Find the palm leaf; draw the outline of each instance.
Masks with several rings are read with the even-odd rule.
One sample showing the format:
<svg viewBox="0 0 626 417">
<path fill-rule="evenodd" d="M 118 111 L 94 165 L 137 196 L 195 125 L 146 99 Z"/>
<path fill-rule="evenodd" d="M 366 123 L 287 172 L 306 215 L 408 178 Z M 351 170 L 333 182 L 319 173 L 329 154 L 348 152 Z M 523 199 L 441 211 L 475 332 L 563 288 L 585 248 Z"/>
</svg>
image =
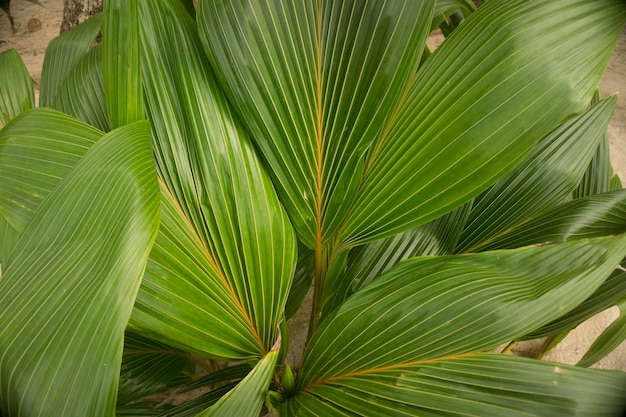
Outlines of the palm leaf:
<svg viewBox="0 0 626 417">
<path fill-rule="evenodd" d="M 0 319 L 4 324 L 0 334 L 0 363 L 1 381 L 0 402 L 3 412 L 14 416 L 45 415 L 83 416 L 88 415 L 111 415 L 114 411 L 124 331 L 159 222 L 158 192 L 150 144 L 149 125 L 143 122 L 117 130 L 103 137 L 41 204 L 7 262 L 7 268 L 0 283 Z M 66 131 L 65 118 L 59 116 L 56 125 L 48 126 L 50 130 Z M 40 128 L 38 124 L 32 127 L 33 132 Z"/>
<path fill-rule="evenodd" d="M 124 338 L 124 348 L 120 374 L 117 402 L 118 406 L 137 400 L 149 395 L 190 382 L 195 372 L 195 364 L 191 359 L 189 353 L 175 349 L 163 343 L 151 340 L 132 333 L 127 332 Z"/>
<path fill-rule="evenodd" d="M 616 104 L 616 96 L 597 104 L 581 115 L 561 125 L 539 143 L 517 169 L 497 183 L 475 201 L 466 226 L 456 249 L 457 252 L 474 252 L 504 247 L 491 243 L 532 218 L 570 199 L 572 193 L 578 186 L 606 131 Z"/>
<path fill-rule="evenodd" d="M 52 110 L 41 108 L 25 113 L 15 119 L 0 132 L 0 213 L 12 227 L 21 234 L 24 230 L 41 202 L 58 183 L 61 179 L 65 177 L 94 143 L 102 137 L 103 133 L 94 128 L 65 115 Z"/>
<path fill-rule="evenodd" d="M 429 416 L 456 415 L 490 417 L 511 416 L 521 417 L 532 416 L 593 416 L 614 417 L 623 411 L 626 377 L 622 372 L 590 371 L 571 366 L 516 357 L 491 354 L 475 354 L 470 356 L 449 358 L 438 361 L 381 370 L 373 374 L 355 375 L 317 387 L 295 399 L 287 410 L 292 416 L 344 416 L 348 415 L 371 416 Z"/>
<path fill-rule="evenodd" d="M 358 189 L 365 166 L 365 156 L 376 135 L 393 114 L 418 66 L 434 8 L 434 2 L 409 1 L 383 2 L 344 1 L 340 2 L 318 2 L 311 0 L 297 3 L 269 1 L 222 1 L 198 4 L 198 19 L 203 45 L 229 96 L 251 132 L 269 167 L 279 194 L 302 242 L 311 248 L 322 245 L 335 235 Z"/>
<path fill-rule="evenodd" d="M 154 5 L 140 4 L 139 11 L 142 24 L 142 66 L 148 117 L 153 122 L 157 165 L 169 197 L 164 223 L 165 230 L 175 231 L 154 246 L 162 253 L 148 269 L 146 284 L 151 286 L 151 292 L 142 292 L 140 314 L 133 314 L 132 324 L 139 332 L 180 347 L 220 358 L 241 359 L 261 358 L 270 350 L 278 336 L 278 325 L 284 318 L 284 308 L 296 263 L 296 242 L 293 231 L 268 178 L 255 155 L 246 133 L 232 112 L 216 81 L 208 70 L 194 23 L 179 1 L 161 0 Z M 178 251 L 174 246 L 181 243 L 176 234 L 184 229 L 182 242 L 192 241 L 189 266 L 197 272 L 186 275 L 185 269 L 173 268 L 181 262 L 167 253 Z M 169 339 L 175 326 L 187 326 L 185 331 L 174 331 L 182 337 L 179 344 Z M 163 314 L 163 302 L 170 303 L 167 316 Z"/>
<path fill-rule="evenodd" d="M 0 53 L 0 65 L 3 75 L 0 79 L 0 129 L 15 117 L 27 110 L 34 108 L 34 99 L 33 82 L 24 63 L 15 49 L 10 49 Z"/>
<path fill-rule="evenodd" d="M 562 120 L 586 109 L 626 17 L 623 3 L 615 1 L 586 2 L 582 1 L 540 1 L 530 6 L 524 1 L 489 2 L 468 18 L 421 68 L 392 126 L 378 140 L 357 200 L 342 230 L 340 241 L 359 243 L 394 234 L 435 218 L 468 200 L 514 168 L 542 137 L 557 126 Z M 554 23 L 555 15 L 559 17 L 558 29 Z"/>
<path fill-rule="evenodd" d="M 622 297 L 626 296 L 626 273 L 621 268 L 617 268 L 611 275 L 591 296 L 574 309 L 562 317 L 547 324 L 519 338 L 518 340 L 530 340 L 545 337 L 555 337 L 560 334 L 568 332 L 595 315 L 616 304 Z"/>
<path fill-rule="evenodd" d="M 104 90 L 102 71 L 102 57 L 101 44 L 91 50 L 79 60 L 64 80 L 59 88 L 51 106 L 56 109 L 74 117 L 103 131 L 107 132 L 111 130 L 111 123 L 109 119 Z"/>
<path fill-rule="evenodd" d="M 138 13 L 138 0 L 108 0 L 103 3 L 103 11 L 104 17 L 102 31 L 103 36 L 102 49 L 102 56 L 104 88 L 106 95 L 108 112 L 112 127 L 118 127 L 135 121 L 144 119 L 144 104 L 141 73 L 140 32 Z"/>
<path fill-rule="evenodd" d="M 622 343 L 626 338 L 626 314 L 624 313 L 626 309 L 626 301 L 622 300 L 619 304 L 619 308 L 620 314 L 618 318 L 610 324 L 594 342 L 584 356 L 576 365 L 582 367 L 587 367 L 596 363 L 610 353 Z"/>
<path fill-rule="evenodd" d="M 440 218 L 405 232 L 351 249 L 345 271 L 333 282 L 327 281 L 327 292 L 328 298 L 324 304 L 324 315 L 330 313 L 342 303 L 347 297 L 365 287 L 377 277 L 388 270 L 401 261 L 418 256 L 439 256 L 452 254 L 468 218 L 472 205 L 468 203 L 445 215 Z"/>
<path fill-rule="evenodd" d="M 309 404 L 329 409 L 324 415 L 339 414 L 343 406 L 338 406 L 333 399 L 330 404 L 323 405 L 329 391 L 349 392 L 358 380 L 369 385 L 369 389 L 361 392 L 359 403 L 372 405 L 372 411 L 365 415 L 377 415 L 380 397 L 403 396 L 388 403 L 389 413 L 403 411 L 417 413 L 421 406 L 434 415 L 435 410 L 429 399 L 438 395 L 438 388 L 433 386 L 404 390 L 386 390 L 385 386 L 392 388 L 398 379 L 419 369 L 432 368 L 435 378 L 447 379 L 447 369 L 462 358 L 480 359 L 476 352 L 492 349 L 500 343 L 513 339 L 556 318 L 576 306 L 598 288 L 625 254 L 626 235 L 595 239 L 544 247 L 531 247 L 508 251 L 497 251 L 463 256 L 413 258 L 393 268 L 366 288 L 352 296 L 322 324 L 310 343 L 298 378 L 296 396 L 284 406 L 291 412 L 298 408 L 309 409 Z M 571 410 L 591 408 L 602 413 L 594 398 L 580 398 L 565 389 L 560 395 Z M 454 383 L 447 388 L 450 413 L 463 413 L 465 404 L 453 400 L 465 391 Z M 607 391 L 606 375 L 591 373 L 586 376 L 605 390 L 606 401 L 614 405 L 618 394 L 617 389 Z M 529 413 L 535 415 L 554 415 L 545 409 L 551 397 L 534 399 L 527 402 Z M 477 376 L 488 379 L 495 378 L 495 374 L 522 369 L 515 361 L 498 369 L 492 367 Z M 553 366 L 544 365 L 534 375 L 538 378 L 553 374 Z M 607 379 L 617 387 L 626 376 L 619 373 Z M 485 402 L 491 402 L 498 393 L 488 391 Z M 388 371 L 397 376 L 390 385 L 386 382 Z M 413 405 L 406 404 L 404 394 L 415 397 Z M 484 415 L 496 415 L 483 403 Z M 358 414 L 363 408 L 347 410 Z"/>
<path fill-rule="evenodd" d="M 198 414 L 197 417 L 229 417 L 233 416 L 244 417 L 256 417 L 259 415 L 265 396 L 273 375 L 279 353 L 280 345 L 280 337 L 276 345 L 260 360 L 249 374 L 233 389 L 225 395 L 215 404 L 206 410 Z"/>
<path fill-rule="evenodd" d="M 74 67 L 91 49 L 100 30 L 102 22 L 102 14 L 99 13 L 77 26 L 55 38 L 51 41 L 47 48 L 42 70 L 41 79 L 40 97 L 39 102 L 41 107 L 51 107 L 56 97 L 58 91 L 66 77 L 68 76 Z"/>
</svg>

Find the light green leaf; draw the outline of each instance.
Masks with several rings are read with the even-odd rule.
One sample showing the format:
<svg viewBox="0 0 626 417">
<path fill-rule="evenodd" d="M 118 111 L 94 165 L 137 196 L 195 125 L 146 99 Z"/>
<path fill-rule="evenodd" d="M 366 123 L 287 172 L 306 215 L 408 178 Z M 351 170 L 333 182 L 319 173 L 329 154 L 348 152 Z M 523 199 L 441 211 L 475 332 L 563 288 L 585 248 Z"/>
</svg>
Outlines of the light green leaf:
<svg viewBox="0 0 626 417">
<path fill-rule="evenodd" d="M 266 161 L 278 192 L 302 242 L 311 248 L 324 244 L 335 235 L 357 192 L 365 166 L 365 154 L 376 136 L 395 116 L 395 110 L 405 94 L 419 63 L 434 8 L 434 1 L 405 0 L 389 2 L 364 2 L 359 0 L 286 2 L 278 0 L 238 1 L 199 2 L 198 19 L 203 46 L 229 97 L 250 131 Z"/>
<path fill-rule="evenodd" d="M 576 189 L 605 134 L 617 101 L 615 96 L 600 102 L 581 115 L 561 125 L 539 143 L 517 168 L 476 199 L 457 248 L 455 252 L 473 252 L 504 247 L 490 244 L 493 240 L 498 238 L 532 218 L 570 199 L 572 192 Z"/>
<path fill-rule="evenodd" d="M 35 107 L 34 100 L 33 82 L 23 61 L 15 49 L 10 49 L 0 53 L 0 72 L 2 75 L 0 78 L 0 130 L 14 118 L 25 111 Z"/>
<path fill-rule="evenodd" d="M 48 45 L 43 65 L 40 86 L 40 96 L 39 103 L 41 107 L 51 107 L 56 97 L 57 93 L 63 82 L 75 66 L 91 49 L 100 30 L 102 22 L 102 14 L 98 13 L 89 19 L 68 31 L 53 39 Z"/>
<path fill-rule="evenodd" d="M 161 190 L 162 217 L 160 229 L 151 254 L 129 324 L 129 328 L 150 338 L 156 339 L 182 349 L 221 359 L 232 360 L 248 360 L 257 357 L 264 348 L 250 318 L 224 277 L 220 272 L 190 224 L 166 189 L 162 185 Z"/>
<path fill-rule="evenodd" d="M 614 350 L 616 348 L 626 339 L 626 300 L 620 303 L 620 316 L 609 325 L 595 341 L 583 357 L 577 364 L 577 366 L 584 367 L 588 367 L 599 361 Z"/>
<path fill-rule="evenodd" d="M 285 407 L 286 415 L 301 417 L 306 416 L 422 416 L 432 417 L 443 416 L 517 417 L 542 416 L 615 417 L 623 410 L 626 388 L 626 373 L 585 369 L 524 358 L 485 353 L 466 356 L 446 358 L 440 360 L 380 370 L 374 373 L 349 375 L 323 385 L 316 386 L 298 396 Z"/>
<path fill-rule="evenodd" d="M 21 234 L 11 226 L 6 220 L 3 216 L 0 216 L 0 278 L 2 275 L 2 268 L 5 267 L 10 254 L 17 243 Z"/>
<path fill-rule="evenodd" d="M 175 282 L 168 281 L 170 274 L 177 276 L 185 274 L 169 267 L 180 262 L 166 253 L 180 243 L 174 237 L 162 243 L 163 258 L 155 260 L 150 280 L 156 292 L 143 299 L 144 316 L 134 315 L 133 325 L 177 347 L 169 328 L 179 326 L 193 316 L 191 333 L 175 332 L 182 337 L 196 339 L 191 349 L 211 355 L 233 359 L 258 359 L 267 353 L 278 337 L 278 326 L 284 317 L 284 308 L 296 263 L 297 244 L 293 230 L 243 128 L 232 112 L 204 57 L 194 22 L 178 0 L 160 0 L 149 4 L 141 2 L 143 78 L 149 119 L 153 122 L 156 160 L 172 203 L 171 222 L 174 231 L 184 228 L 193 239 L 190 268 L 203 272 Z M 177 297 L 160 298 L 157 294 L 179 285 L 175 294 L 195 294 L 191 300 L 175 300 L 165 316 L 161 304 Z"/>
<path fill-rule="evenodd" d="M 344 376 L 412 363 L 420 363 L 492 348 L 501 343 L 512 340 L 564 314 L 586 299 L 603 283 L 626 253 L 626 234 L 615 237 L 594 239 L 543 247 L 530 247 L 507 251 L 497 251 L 459 256 L 413 258 L 398 265 L 351 297 L 323 323 L 310 342 L 297 383 L 299 388 L 321 385 Z"/>
<path fill-rule="evenodd" d="M 102 57 L 101 44 L 91 50 L 80 59 L 62 83 L 53 102 L 52 107 L 106 132 L 111 130 L 103 84 L 102 69 Z"/>
<path fill-rule="evenodd" d="M 435 218 L 468 200 L 514 168 L 539 140 L 563 120 L 586 109 L 626 18 L 626 8 L 622 1 L 546 0 L 529 3 L 521 1 L 491 1 L 472 14 L 446 41 L 418 72 L 417 77 L 391 128 L 378 140 L 358 199 L 353 208 L 351 216 L 342 229 L 341 240 L 355 244 L 394 234 Z"/>
<path fill-rule="evenodd" d="M 280 347 L 280 340 L 279 338 L 277 344 L 260 360 L 249 374 L 232 390 L 225 395 L 215 404 L 208 409 L 196 415 L 196 417 L 257 417 L 260 412 L 266 392 L 268 388 L 272 378 L 276 364 Z"/>
<path fill-rule="evenodd" d="M 141 61 L 140 28 L 138 14 L 138 0 L 107 0 L 103 3 L 102 56 L 104 88 L 106 95 L 108 112 L 112 127 L 119 127 L 135 121 L 144 119 L 144 102 L 141 78 Z"/>
<path fill-rule="evenodd" d="M 142 122 L 113 131 L 99 140 L 67 176 L 41 204 L 9 259 L 7 268 L 0 282 L 0 320 L 3 324 L 0 334 L 0 402 L 3 414 L 14 416 L 85 416 L 89 415 L 110 416 L 114 413 L 124 331 L 159 222 L 158 193 L 148 123 Z M 56 130 L 66 131 L 65 117 L 58 117 Z"/>
<path fill-rule="evenodd" d="M 74 166 L 95 142 L 102 137 L 103 133 L 94 128 L 58 112 L 48 109 L 40 108 L 25 113 L 15 119 L 0 132 L 0 214 L 4 217 L 11 227 L 21 234 L 42 200 Z"/>
</svg>

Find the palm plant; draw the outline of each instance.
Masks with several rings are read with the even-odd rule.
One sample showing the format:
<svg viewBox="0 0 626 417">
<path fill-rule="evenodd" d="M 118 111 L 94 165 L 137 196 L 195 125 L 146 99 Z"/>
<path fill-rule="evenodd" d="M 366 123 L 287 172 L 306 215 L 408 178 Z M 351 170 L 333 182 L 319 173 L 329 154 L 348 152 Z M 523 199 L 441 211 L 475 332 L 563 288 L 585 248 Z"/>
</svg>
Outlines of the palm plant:
<svg viewBox="0 0 626 417">
<path fill-rule="evenodd" d="M 180 0 L 105 0 L 104 12 L 54 40 L 48 48 L 41 83 L 40 108 L 35 109 L 31 81 L 15 50 L 0 54 L 0 66 L 9 76 L 0 80 L 0 257 L 0 408 L 3 416 L 208 415 L 257 416 L 262 407 L 283 416 L 386 415 L 577 415 L 612 416 L 623 406 L 626 373 L 584 369 L 491 352 L 504 342 L 547 336 L 553 340 L 597 312 L 626 301 L 626 278 L 620 264 L 626 255 L 626 193 L 610 169 L 606 129 L 617 99 L 593 95 L 626 18 L 626 8 L 620 0 L 490 1 L 477 10 L 466 1 L 348 1 L 200 0 L 195 19 Z M 284 363 L 290 335 L 286 320 L 296 312 L 312 282 L 314 291 L 307 346 L 301 367 Z M 205 386 L 205 394 L 172 408 L 147 396 L 174 387 L 177 393 Z M 583 361 L 587 366 L 623 339 L 623 319 L 617 321 Z M 424 46 L 429 32 L 439 25 L 450 36 L 432 55 Z M 199 379 L 193 375 L 196 364 L 215 369 Z M 92 45 L 102 27 L 102 45 Z"/>
</svg>

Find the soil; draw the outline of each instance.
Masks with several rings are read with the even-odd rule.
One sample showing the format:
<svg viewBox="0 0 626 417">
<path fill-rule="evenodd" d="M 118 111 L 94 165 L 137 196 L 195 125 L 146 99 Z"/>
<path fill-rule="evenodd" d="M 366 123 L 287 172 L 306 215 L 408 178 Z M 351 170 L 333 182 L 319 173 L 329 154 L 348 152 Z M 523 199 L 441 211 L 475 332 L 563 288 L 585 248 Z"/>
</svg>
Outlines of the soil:
<svg viewBox="0 0 626 417">
<path fill-rule="evenodd" d="M 16 34 L 11 33 L 9 22 L 4 13 L 0 11 L 0 52 L 12 48 L 17 49 L 38 86 L 43 60 L 48 42 L 60 33 L 63 10 L 63 0 L 40 0 L 41 6 L 22 0 L 12 0 L 11 7 L 15 22 Z M 624 31 L 616 48 L 600 87 L 603 97 L 623 90 L 625 95 L 620 97 L 609 130 L 613 167 L 626 185 L 626 31 Z M 567 338 L 544 358 L 568 364 L 575 364 L 607 325 L 619 315 L 617 308 L 613 308 L 589 320 L 570 333 Z M 301 359 L 308 322 L 306 315 L 298 315 L 289 322 L 291 329 L 291 349 L 286 362 L 297 365 Z M 626 342 L 594 367 L 626 371 Z M 524 355 L 531 354 L 539 342 L 522 344 L 513 352 Z M 436 35 L 430 38 L 429 44 L 434 48 L 442 41 L 442 37 Z"/>
</svg>

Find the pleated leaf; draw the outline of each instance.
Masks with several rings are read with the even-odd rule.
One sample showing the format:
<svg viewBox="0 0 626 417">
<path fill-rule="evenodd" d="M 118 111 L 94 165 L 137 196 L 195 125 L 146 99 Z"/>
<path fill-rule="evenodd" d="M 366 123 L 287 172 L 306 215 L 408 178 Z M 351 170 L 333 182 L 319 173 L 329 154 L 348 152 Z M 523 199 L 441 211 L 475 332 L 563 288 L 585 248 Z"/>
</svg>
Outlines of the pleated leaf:
<svg viewBox="0 0 626 417">
<path fill-rule="evenodd" d="M 311 248 L 322 245 L 335 234 L 355 197 L 365 166 L 365 154 L 376 136 L 394 116 L 394 110 L 403 97 L 418 66 L 434 8 L 434 1 L 405 0 L 390 2 L 366 2 L 355 0 L 337 2 L 309 0 L 297 3 L 273 0 L 237 1 L 199 2 L 198 19 L 203 45 L 228 95 L 246 124 L 270 168 L 277 190 L 302 242 Z"/>
<path fill-rule="evenodd" d="M 358 198 L 341 232 L 341 241 L 355 244 L 394 234 L 435 218 L 468 200 L 514 168 L 539 140 L 567 118 L 586 109 L 626 18 L 626 5 L 620 1 L 559 1 L 547 0 L 530 3 L 520 1 L 490 1 L 469 16 L 421 68 L 393 123 L 376 142 Z"/>
<path fill-rule="evenodd" d="M 162 341 L 179 348 L 200 354 L 228 360 L 254 359 L 263 349 L 263 345 L 248 314 L 215 264 L 192 227 L 184 216 L 167 190 L 162 185 L 161 190 L 162 217 L 160 229 L 151 254 L 128 327 L 148 337 Z"/>
<path fill-rule="evenodd" d="M 20 114 L 35 107 L 34 100 L 33 82 L 23 61 L 15 49 L 10 49 L 0 53 L 0 71 L 3 75 L 0 78 L 0 130 L 11 120 Z"/>
<path fill-rule="evenodd" d="M 473 207 L 457 248 L 456 252 L 473 252 L 488 249 L 490 242 L 531 218 L 546 211 L 571 198 L 571 194 L 578 186 L 606 132 L 617 101 L 615 96 L 597 104 L 581 115 L 563 124 L 540 142 L 516 169 L 475 200 Z"/>
<path fill-rule="evenodd" d="M 88 415 L 109 416 L 114 414 L 124 332 L 159 223 L 158 191 L 147 123 L 141 122 L 115 131 L 103 137 L 41 204 L 9 259 L 0 284 L 0 320 L 3 324 L 0 334 L 0 403 L 3 414 L 14 416 L 84 416 Z M 64 117 L 59 117 L 56 125 L 50 127 L 62 131 L 67 131 Z"/>
<path fill-rule="evenodd" d="M 10 254 L 17 243 L 21 234 L 11 226 L 6 220 L 3 216 L 0 216 L 0 278 L 2 275 L 2 268 L 5 267 Z"/>
<path fill-rule="evenodd" d="M 519 338 L 518 340 L 530 340 L 545 337 L 552 337 L 570 331 L 588 319 L 614 305 L 622 298 L 626 295 L 626 273 L 621 268 L 617 268 L 611 275 L 591 296 L 567 314 Z"/>
<path fill-rule="evenodd" d="M 173 388 L 191 381 L 195 371 L 195 364 L 188 353 L 171 347 L 161 342 L 152 340 L 127 332 L 124 338 L 124 347 L 121 367 L 117 401 L 119 405 L 128 403 L 169 388 Z"/>
<path fill-rule="evenodd" d="M 277 344 L 261 359 L 247 376 L 233 389 L 226 394 L 215 404 L 208 409 L 196 415 L 196 417 L 230 417 L 234 416 L 243 417 L 257 417 L 261 410 L 265 396 L 273 375 L 277 360 L 280 347 L 280 338 Z"/>
<path fill-rule="evenodd" d="M 194 239 L 191 268 L 201 264 L 201 274 L 173 282 L 168 279 L 170 272 L 151 269 L 157 293 L 142 300 L 144 317 L 135 316 L 134 325 L 146 332 L 170 338 L 169 326 L 191 315 L 194 330 L 189 337 L 197 337 L 198 344 L 187 348 L 218 357 L 236 359 L 262 357 L 272 347 L 278 336 L 278 325 L 284 318 L 284 308 L 295 267 L 297 244 L 292 228 L 269 179 L 258 160 L 246 133 L 231 110 L 204 57 L 194 22 L 178 0 L 160 0 L 155 3 L 140 4 L 142 31 L 144 81 L 148 116 L 153 123 L 157 164 L 167 189 L 175 202 L 173 219 L 183 220 Z M 162 302 L 159 292 L 168 293 L 171 287 L 183 285 L 185 289 L 178 288 L 174 294 L 197 292 L 192 301 L 176 300 L 188 307 L 168 308 L 168 316 L 163 315 Z M 155 260 L 159 267 L 179 262 L 171 257 L 165 261 Z M 164 253 L 175 250 L 168 241 L 162 245 Z"/>
<path fill-rule="evenodd" d="M 608 128 L 603 134 L 595 154 L 577 188 L 574 192 L 573 197 L 578 198 L 602 193 L 612 191 L 610 183 L 613 170 L 610 160 L 610 149 L 609 145 Z M 599 91 L 596 91 L 591 104 L 595 104 L 600 101 Z"/>
<path fill-rule="evenodd" d="M 571 240 L 603 236 L 622 233 L 626 230 L 626 190 L 619 190 L 574 200 L 557 206 L 537 216 L 530 218 L 504 233 L 482 247 L 481 250 L 513 248 L 535 244 L 543 244 L 547 242 L 561 242 Z"/>
<path fill-rule="evenodd" d="M 50 192 L 70 171 L 94 143 L 102 137 L 102 132 L 77 120 L 53 110 L 41 108 L 25 113 L 15 119 L 0 132 L 0 213 L 12 228 L 21 234 L 41 202 Z"/>
<path fill-rule="evenodd" d="M 465 204 L 452 212 L 428 223 L 397 235 L 386 238 L 352 249 L 349 255 L 345 272 L 338 276 L 336 281 L 327 283 L 328 288 L 326 292 L 328 298 L 324 306 L 324 314 L 330 313 L 342 303 L 347 297 L 365 287 L 377 277 L 388 270 L 401 261 L 418 256 L 439 256 L 452 254 L 467 220 L 471 209 L 471 204 Z"/>
<path fill-rule="evenodd" d="M 119 127 L 135 121 L 144 119 L 144 103 L 141 74 L 140 26 L 138 16 L 138 0 L 107 0 L 103 3 L 102 52 L 103 76 L 108 112 L 112 127 Z"/>
<path fill-rule="evenodd" d="M 513 416 L 517 417 L 538 416 L 550 417 L 557 416 L 591 416 L 614 417 L 620 415 L 626 405 L 626 373 L 611 371 L 589 370 L 558 364 L 511 356 L 484 353 L 450 358 L 393 368 L 382 369 L 372 373 L 350 375 L 312 388 L 298 396 L 285 407 L 286 415 L 299 417 L 308 416 L 421 416 L 432 417 L 450 415 L 490 417 Z"/>
<path fill-rule="evenodd" d="M 39 105 L 42 107 L 52 107 L 58 91 L 65 79 L 70 73 L 74 67 L 91 49 L 101 28 L 102 22 L 102 14 L 98 13 L 82 23 L 52 40 L 47 47 L 41 75 Z"/>
<path fill-rule="evenodd" d="M 622 301 L 619 306 L 620 308 L 620 316 L 610 324 L 594 342 L 582 358 L 577 364 L 577 366 L 586 367 L 590 366 L 599 361 L 614 350 L 616 348 L 626 339 L 626 301 Z"/>
<path fill-rule="evenodd" d="M 615 237 L 594 239 L 543 247 L 528 247 L 514 250 L 455 256 L 413 258 L 398 265 L 350 298 L 325 321 L 310 341 L 297 382 L 298 392 L 312 392 L 329 384 L 339 383 L 344 378 L 375 373 L 391 368 L 403 368 L 492 349 L 500 343 L 512 340 L 564 314 L 586 299 L 603 283 L 626 253 L 626 234 Z"/>
<path fill-rule="evenodd" d="M 111 130 L 111 125 L 109 120 L 104 89 L 102 71 L 102 56 L 101 45 L 92 49 L 78 61 L 61 85 L 53 102 L 52 107 L 74 117 L 103 131 L 107 132 Z"/>
</svg>

